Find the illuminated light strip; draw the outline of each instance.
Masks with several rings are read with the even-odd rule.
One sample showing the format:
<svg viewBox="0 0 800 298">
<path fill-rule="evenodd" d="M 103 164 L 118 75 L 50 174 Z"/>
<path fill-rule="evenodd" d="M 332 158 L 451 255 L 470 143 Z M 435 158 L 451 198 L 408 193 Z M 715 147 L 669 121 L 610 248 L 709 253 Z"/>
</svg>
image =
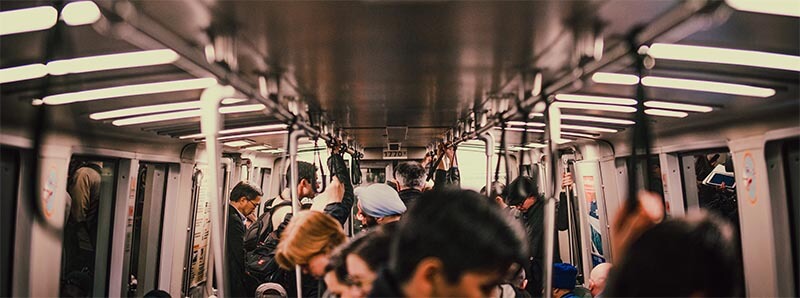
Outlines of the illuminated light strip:
<svg viewBox="0 0 800 298">
<path fill-rule="evenodd" d="M 173 120 L 189 118 L 200 117 L 200 110 L 190 110 L 188 111 L 184 111 L 168 113 L 164 113 L 151 115 L 134 117 L 116 120 L 111 123 L 116 126 L 125 126 L 132 125 L 155 122 Z"/>
<path fill-rule="evenodd" d="M 145 106 L 115 110 L 103 112 L 92 113 L 89 117 L 94 120 L 102 120 L 114 118 L 118 118 L 155 113 L 185 110 L 196 109 L 200 107 L 200 101 L 191 101 L 189 102 L 185 102 L 155 105 Z"/>
<path fill-rule="evenodd" d="M 626 74 L 622 74 L 602 72 L 597 72 L 592 75 L 592 80 L 597 83 L 613 84 L 626 85 L 635 85 L 639 83 L 639 77 L 635 75 Z"/>
<path fill-rule="evenodd" d="M 538 129 L 529 129 L 521 128 L 507 127 L 506 130 L 509 131 L 514 131 L 523 132 L 527 131 L 528 132 L 538 133 L 542 133 L 545 131 Z M 500 130 L 503 128 L 499 127 L 494 127 L 494 129 Z"/>
<path fill-rule="evenodd" d="M 708 81 L 672 78 L 649 76 L 642 78 L 642 84 L 649 87 L 655 87 L 699 91 L 719 93 L 737 95 L 741 95 L 759 97 L 763 98 L 772 96 L 776 93 L 774 89 L 757 87 L 746 85 Z"/>
<path fill-rule="evenodd" d="M 545 127 L 545 124 L 540 122 L 526 122 L 528 123 L 521 121 L 508 121 L 507 123 L 510 125 L 519 126 L 538 127 Z"/>
<path fill-rule="evenodd" d="M 558 94 L 554 97 L 560 101 L 576 102 L 585 103 L 603 104 L 626 105 L 634 105 L 638 102 L 635 99 L 603 96 L 586 95 L 570 94 Z"/>
<path fill-rule="evenodd" d="M 725 2 L 731 7 L 737 10 L 744 11 L 787 16 L 794 17 L 800 17 L 800 6 L 796 0 L 770 0 L 766 1 L 744 0 L 726 0 Z"/>
<path fill-rule="evenodd" d="M 787 70 L 794 71 L 800 71 L 800 57 L 798 56 L 755 51 L 710 47 L 672 44 L 657 43 L 650 46 L 647 54 L 656 59 L 674 60 L 725 64 L 766 68 Z M 764 5 L 772 1 L 761 1 L 759 5 Z M 795 7 L 800 8 L 800 3 L 795 2 Z"/>
<path fill-rule="evenodd" d="M 674 111 L 658 109 L 646 109 L 645 112 L 646 114 L 656 116 L 672 117 L 679 118 L 683 118 L 688 116 L 688 113 L 680 111 Z"/>
<path fill-rule="evenodd" d="M 577 130 L 594 131 L 598 132 L 615 133 L 619 131 L 615 129 L 590 126 L 577 125 L 561 124 L 561 128 L 564 129 L 572 129 Z"/>
<path fill-rule="evenodd" d="M 192 79 L 152 83 L 140 84 L 106 88 L 60 94 L 47 96 L 43 98 L 44 103 L 50 105 L 55 105 L 89 101 L 139 95 L 143 95 L 160 93 L 202 89 L 209 87 L 217 83 L 215 78 L 202 78 L 200 79 Z"/>
<path fill-rule="evenodd" d="M 241 138 L 251 137 L 262 136 L 280 134 L 286 134 L 289 132 L 285 130 L 281 130 L 283 131 L 277 131 L 263 132 L 246 134 L 236 135 L 230 136 L 220 137 L 217 139 L 221 141 L 225 140 L 229 140 Z"/>
<path fill-rule="evenodd" d="M 98 21 L 103 16 L 96 4 L 92 1 L 74 1 L 76 2 L 71 2 L 65 5 L 61 12 L 63 21 L 70 26 L 74 26 L 92 24 Z"/>
<path fill-rule="evenodd" d="M 226 98 L 221 101 L 221 102 L 223 105 L 239 103 L 247 101 L 249 99 L 243 98 Z"/>
<path fill-rule="evenodd" d="M 580 115 L 562 114 L 561 118 L 565 120 L 569 120 L 584 121 L 593 122 L 614 124 L 625 125 L 631 125 L 636 123 L 630 120 L 624 119 L 613 118 L 590 116 Z"/>
<path fill-rule="evenodd" d="M 704 113 L 713 111 L 713 107 L 699 105 L 678 103 L 669 102 L 661 101 L 646 101 L 644 104 L 646 107 L 664 109 L 679 110 L 683 111 L 700 112 Z"/>
<path fill-rule="evenodd" d="M 163 49 L 159 50 L 141 51 L 134 52 L 111 54 L 77 58 L 51 61 L 47 65 L 48 72 L 52 75 L 62 75 L 74 73 L 83 73 L 118 69 L 131 68 L 166 64 L 170 64 L 178 60 L 179 56 L 175 51 L 168 49 Z"/>
<path fill-rule="evenodd" d="M 37 7 L 0 12 L 0 36 L 21 33 L 43 30 L 49 29 L 56 24 L 58 16 L 58 12 L 54 7 L 48 6 Z"/>
<path fill-rule="evenodd" d="M 556 104 L 563 109 L 576 109 L 589 110 L 606 111 L 615 112 L 632 113 L 636 112 L 636 108 L 628 106 L 609 105 L 597 104 L 578 103 L 566 102 L 560 102 Z"/>
<path fill-rule="evenodd" d="M 237 141 L 232 141 L 223 143 L 223 145 L 231 147 L 240 147 L 247 146 L 252 144 L 254 143 L 250 141 L 241 140 Z"/>
<path fill-rule="evenodd" d="M 260 111 L 266 109 L 266 106 L 262 104 L 252 104 L 248 105 L 243 105 L 224 107 L 219 108 L 219 112 L 223 114 L 239 113 L 250 112 Z"/>
<path fill-rule="evenodd" d="M 5 83 L 26 80 L 40 78 L 46 76 L 48 73 L 47 67 L 42 64 L 29 64 L 31 65 L 26 65 L 15 67 L 0 69 L 0 83 Z"/>
<path fill-rule="evenodd" d="M 219 134 L 232 134 L 237 133 L 257 131 L 268 130 L 280 129 L 284 129 L 289 126 L 285 124 L 273 124 L 269 125 L 263 125 L 259 126 L 247 127 L 232 129 L 223 130 L 219 131 Z M 179 139 L 186 139 L 199 138 L 203 137 L 203 133 L 194 134 L 190 135 L 180 136 Z"/>
<path fill-rule="evenodd" d="M 564 135 L 579 137 L 590 138 L 596 138 L 599 136 L 595 135 L 587 134 L 583 133 L 569 132 L 562 131 L 561 134 Z"/>
</svg>

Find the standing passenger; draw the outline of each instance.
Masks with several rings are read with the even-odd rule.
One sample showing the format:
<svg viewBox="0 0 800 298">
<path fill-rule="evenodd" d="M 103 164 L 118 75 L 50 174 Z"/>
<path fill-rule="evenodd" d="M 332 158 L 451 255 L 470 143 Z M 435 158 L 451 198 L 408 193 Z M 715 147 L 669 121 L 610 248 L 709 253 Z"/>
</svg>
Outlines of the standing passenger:
<svg viewBox="0 0 800 298">
<path fill-rule="evenodd" d="M 526 247 L 522 227 L 499 208 L 474 191 L 450 189 L 425 193 L 401 220 L 393 238 L 390 253 L 389 267 L 380 272 L 372 287 L 370 297 L 488 297 L 508 277 L 518 272 L 516 264 L 524 262 Z"/>
<path fill-rule="evenodd" d="M 92 275 L 94 271 L 95 254 L 96 250 L 98 216 L 102 166 L 98 163 L 73 162 L 68 179 L 68 195 L 71 199 L 70 209 L 64 232 L 65 273 L 84 271 Z"/>
<path fill-rule="evenodd" d="M 255 281 L 250 278 L 245 272 L 245 251 L 244 247 L 245 221 L 248 215 L 255 211 L 260 203 L 263 193 L 259 187 L 247 181 L 240 181 L 232 190 L 230 196 L 230 205 L 228 209 L 228 214 L 226 240 L 226 256 L 227 270 L 230 289 L 226 289 L 228 294 L 232 297 L 239 297 L 252 296 L 255 290 Z"/>
<path fill-rule="evenodd" d="M 396 166 L 394 175 L 398 185 L 399 193 L 400 198 L 407 208 L 411 208 L 415 201 L 422 195 L 422 191 L 425 185 L 425 181 L 426 177 L 425 170 L 420 163 L 412 161 L 400 163 L 397 167 Z"/>
<path fill-rule="evenodd" d="M 384 184 L 373 184 L 368 186 L 359 188 L 355 192 L 358 199 L 358 214 L 362 223 L 362 227 L 367 228 L 373 227 L 377 225 L 398 221 L 402 215 L 407 209 L 396 191 L 389 186 Z"/>
</svg>

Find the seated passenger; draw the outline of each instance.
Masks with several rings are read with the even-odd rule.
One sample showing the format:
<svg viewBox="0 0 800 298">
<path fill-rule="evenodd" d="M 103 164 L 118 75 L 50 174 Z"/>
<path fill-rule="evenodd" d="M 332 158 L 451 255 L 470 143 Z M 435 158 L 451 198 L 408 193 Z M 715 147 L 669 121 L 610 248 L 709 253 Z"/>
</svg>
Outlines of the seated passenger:
<svg viewBox="0 0 800 298">
<path fill-rule="evenodd" d="M 554 298 L 575 298 L 579 297 L 573 291 L 576 285 L 577 268 L 567 263 L 557 263 L 553 265 L 553 270 L 552 289 Z"/>
<path fill-rule="evenodd" d="M 728 297 L 742 294 L 735 291 L 740 272 L 734 242 L 735 234 L 732 226 L 716 215 L 693 209 L 685 218 L 672 218 L 653 226 L 631 241 L 626 252 L 609 282 L 607 293 L 608 297 Z"/>
<path fill-rule="evenodd" d="M 477 192 L 466 190 L 450 189 L 425 193 L 401 220 L 391 245 L 389 267 L 381 271 L 373 285 L 370 297 L 484 297 L 492 295 L 498 285 L 518 271 L 518 264 L 525 261 L 527 249 L 521 225 Z"/>
<path fill-rule="evenodd" d="M 358 199 L 358 216 L 362 223 L 362 227 L 367 228 L 373 227 L 377 225 L 398 221 L 403 213 L 406 211 L 406 207 L 396 191 L 389 186 L 384 184 L 374 184 L 367 186 L 358 188 L 354 193 Z"/>
<path fill-rule="evenodd" d="M 505 184 L 498 181 L 496 181 L 491 184 L 491 188 L 489 193 L 487 194 L 485 185 L 480 191 L 480 193 L 487 196 L 490 199 L 495 201 L 499 205 L 503 208 L 506 208 L 507 206 L 504 201 L 504 197 L 506 196 Z"/>
<path fill-rule="evenodd" d="M 371 291 L 379 270 L 385 267 L 389 260 L 389 248 L 393 236 L 397 228 L 396 224 L 382 225 L 380 228 L 362 233 L 364 240 L 357 244 L 350 253 L 346 255 L 346 264 L 351 297 L 366 297 Z"/>
<path fill-rule="evenodd" d="M 613 265 L 609 263 L 601 263 L 596 266 L 591 270 L 589 280 L 589 286 L 588 288 L 591 293 L 591 297 L 600 297 L 603 293 L 605 289 L 606 285 L 606 281 L 608 277 L 610 271 Z"/>
<path fill-rule="evenodd" d="M 422 195 L 422 191 L 425 185 L 426 173 L 422 165 L 414 161 L 399 163 L 395 169 L 394 174 L 399 192 L 399 196 L 408 209 L 410 208 L 416 200 Z"/>
</svg>

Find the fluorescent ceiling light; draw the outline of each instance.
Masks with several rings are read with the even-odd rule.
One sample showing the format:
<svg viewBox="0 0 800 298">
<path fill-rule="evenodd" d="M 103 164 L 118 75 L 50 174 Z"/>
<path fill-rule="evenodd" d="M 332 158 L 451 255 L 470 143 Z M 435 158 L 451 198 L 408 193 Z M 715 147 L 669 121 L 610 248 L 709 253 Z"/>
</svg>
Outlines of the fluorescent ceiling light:
<svg viewBox="0 0 800 298">
<path fill-rule="evenodd" d="M 283 131 L 275 131 L 265 132 L 253 133 L 237 135 L 221 137 L 217 139 L 221 141 L 235 139 L 240 138 L 251 137 L 262 136 L 280 134 L 286 134 L 289 132 L 285 130 L 281 130 Z"/>
<path fill-rule="evenodd" d="M 175 111 L 197 109 L 201 106 L 199 101 L 190 101 L 188 102 L 184 102 L 164 104 L 137 107 L 121 109 L 103 112 L 92 113 L 89 117 L 94 120 L 102 120 L 114 118 L 119 118 L 132 116 L 166 112 Z"/>
<path fill-rule="evenodd" d="M 226 98 L 221 101 L 221 103 L 224 105 L 239 103 L 247 101 L 249 99 L 243 98 Z"/>
<path fill-rule="evenodd" d="M 262 152 L 275 154 L 279 153 L 284 152 L 284 149 L 280 148 L 275 148 L 277 149 L 273 149 L 262 151 Z"/>
<path fill-rule="evenodd" d="M 654 87 L 680 89 L 738 95 L 752 96 L 761 98 L 773 96 L 775 93 L 775 89 L 756 87 L 746 85 L 708 81 L 671 78 L 649 76 L 642 78 L 642 83 L 649 87 Z"/>
<path fill-rule="evenodd" d="M 538 143 L 530 143 L 526 145 L 525 146 L 525 147 L 536 148 L 543 148 L 547 146 L 546 144 Z"/>
<path fill-rule="evenodd" d="M 217 83 L 215 78 L 201 78 L 199 79 L 192 79 L 142 84 L 122 86 L 75 92 L 46 96 L 43 100 L 47 104 L 52 105 L 65 104 L 88 101 L 129 96 L 181 91 L 207 88 Z"/>
<path fill-rule="evenodd" d="M 0 69 L 0 83 L 5 83 L 39 78 L 44 77 L 48 71 L 46 66 L 42 64 L 31 64 L 22 66 Z"/>
<path fill-rule="evenodd" d="M 131 68 L 147 66 L 167 64 L 173 63 L 179 59 L 179 55 L 171 49 L 163 49 L 159 50 L 142 51 L 103 55 L 52 61 L 46 64 L 50 75 L 63 75 L 73 73 L 82 73 L 118 69 Z"/>
<path fill-rule="evenodd" d="M 507 123 L 510 125 L 519 126 L 538 127 L 545 127 L 545 125 L 544 123 L 536 122 L 526 122 L 528 123 L 521 121 L 508 121 Z"/>
<path fill-rule="evenodd" d="M 627 105 L 634 105 L 637 103 L 635 99 L 628 98 L 610 97 L 604 96 L 582 95 L 572 94 L 557 94 L 555 98 L 561 101 L 576 102 L 587 103 L 604 104 Z"/>
<path fill-rule="evenodd" d="M 232 134 L 237 133 L 257 131 L 270 130 L 280 129 L 284 129 L 289 126 L 281 123 L 282 124 L 275 124 L 255 126 L 223 130 L 219 130 L 219 134 Z M 178 137 L 181 139 L 185 139 L 198 138 L 203 137 L 202 133 L 195 134 L 183 136 Z"/>
<path fill-rule="evenodd" d="M 595 138 L 599 135 L 595 135 L 583 133 L 569 132 L 561 131 L 561 135 L 565 135 L 578 137 L 591 138 Z"/>
<path fill-rule="evenodd" d="M 188 111 L 184 111 L 168 113 L 164 113 L 151 115 L 134 117 L 116 120 L 111 123 L 116 126 L 123 126 L 139 124 L 155 122 L 173 120 L 189 118 L 200 117 L 200 110 L 190 110 Z"/>
<path fill-rule="evenodd" d="M 589 110 L 606 111 L 615 112 L 632 113 L 636 112 L 636 108 L 628 106 L 609 105 L 599 104 L 573 103 L 571 102 L 560 102 L 556 105 L 562 109 L 574 109 Z"/>
<path fill-rule="evenodd" d="M 101 13 L 99 9 L 95 3 L 91 1 L 77 1 L 66 4 L 62 10 L 61 16 L 63 20 L 67 25 L 72 26 L 91 24 L 100 19 Z"/>
<path fill-rule="evenodd" d="M 624 119 L 613 118 L 590 116 L 580 115 L 562 114 L 560 119 L 566 120 L 570 120 L 583 121 L 603 123 L 624 125 L 628 125 L 635 124 L 635 122 L 630 120 Z"/>
<path fill-rule="evenodd" d="M 646 107 L 664 109 L 679 110 L 683 111 L 700 112 L 710 112 L 714 109 L 711 107 L 699 105 L 678 103 L 661 101 L 646 101 L 644 104 Z"/>
<path fill-rule="evenodd" d="M 800 71 L 800 56 L 797 56 L 755 51 L 699 46 L 656 43 L 650 46 L 648 53 L 651 57 L 659 59 L 689 61 L 737 65 L 767 68 L 780 69 L 794 71 Z M 766 6 L 773 1 L 758 1 L 759 5 Z M 800 9 L 800 2 L 794 2 L 795 7 Z"/>
<path fill-rule="evenodd" d="M 592 75 L 592 80 L 597 83 L 613 84 L 628 85 L 635 85 L 639 83 L 639 77 L 635 75 L 626 74 L 622 74 L 602 72 L 597 72 Z"/>
<path fill-rule="evenodd" d="M 544 116 L 543 113 L 535 112 L 531 112 L 528 117 L 530 118 L 537 117 L 542 117 Z"/>
<path fill-rule="evenodd" d="M 602 132 L 611 133 L 615 133 L 618 131 L 615 129 L 606 128 L 590 126 L 577 125 L 561 124 L 561 128 L 564 129 L 571 129 L 578 130 L 591 131 Z"/>
<path fill-rule="evenodd" d="M 531 148 L 515 146 L 513 146 L 509 148 L 510 150 L 519 151 L 527 151 L 531 150 Z"/>
<path fill-rule="evenodd" d="M 683 118 L 688 116 L 688 113 L 680 111 L 674 111 L 658 109 L 646 109 L 645 112 L 646 114 L 656 116 L 663 116 L 668 117 Z"/>
<path fill-rule="evenodd" d="M 507 127 L 506 130 L 509 131 L 513 131 L 524 132 L 526 131 L 530 133 L 543 133 L 544 131 L 540 129 L 527 129 L 523 128 Z M 500 130 L 503 128 L 499 127 L 493 127 L 496 129 Z"/>
<path fill-rule="evenodd" d="M 262 104 L 252 104 L 250 105 L 243 105 L 223 107 L 219 108 L 219 112 L 223 114 L 251 112 L 264 110 L 266 107 Z"/>
<path fill-rule="evenodd" d="M 768 0 L 764 1 L 748 0 L 726 0 L 725 2 L 730 6 L 736 10 L 778 15 L 796 17 L 800 17 L 800 4 L 795 0 Z"/>
<path fill-rule="evenodd" d="M 5 35 L 28 32 L 48 29 L 56 24 L 58 13 L 56 9 L 50 6 L 42 6 L 37 7 L 0 12 L 0 36 Z"/>
<path fill-rule="evenodd" d="M 223 145 L 231 147 L 239 147 L 246 146 L 252 144 L 252 142 L 251 141 L 239 140 L 240 141 L 235 141 L 227 142 L 223 143 Z"/>
</svg>

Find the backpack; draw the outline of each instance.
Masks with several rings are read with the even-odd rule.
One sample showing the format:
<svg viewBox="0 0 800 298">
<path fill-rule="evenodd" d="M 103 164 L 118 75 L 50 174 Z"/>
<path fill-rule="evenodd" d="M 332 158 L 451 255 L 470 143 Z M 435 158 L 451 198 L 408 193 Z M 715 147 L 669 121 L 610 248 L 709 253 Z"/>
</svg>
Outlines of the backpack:
<svg viewBox="0 0 800 298">
<path fill-rule="evenodd" d="M 283 201 L 274 206 L 271 206 L 276 198 L 274 198 L 265 202 L 265 207 L 264 211 L 255 222 L 250 225 L 244 235 L 244 248 L 246 252 L 251 252 L 255 250 L 260 246 L 261 246 L 271 232 L 276 228 L 272 226 L 272 217 L 273 211 L 281 207 L 291 205 L 291 202 L 287 201 Z"/>
</svg>

